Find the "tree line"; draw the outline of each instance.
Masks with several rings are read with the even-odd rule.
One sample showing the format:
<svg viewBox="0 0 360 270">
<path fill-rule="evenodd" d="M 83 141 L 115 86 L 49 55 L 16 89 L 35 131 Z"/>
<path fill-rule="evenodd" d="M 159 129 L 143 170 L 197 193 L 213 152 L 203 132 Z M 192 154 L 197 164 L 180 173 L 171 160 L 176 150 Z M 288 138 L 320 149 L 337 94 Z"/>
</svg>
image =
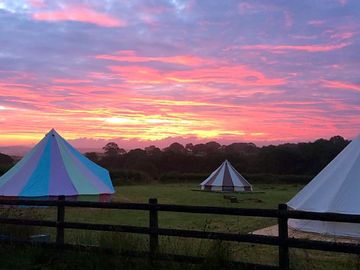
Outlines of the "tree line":
<svg viewBox="0 0 360 270">
<path fill-rule="evenodd" d="M 189 143 L 185 145 L 176 142 L 163 149 L 157 147 L 153 145 L 142 149 L 138 148 L 127 151 L 119 147 L 114 141 L 104 145 L 102 153 L 92 152 L 84 153 L 88 158 L 103 167 L 107 168 L 110 172 L 113 180 L 117 181 L 133 183 L 153 181 L 153 180 L 166 182 L 173 181 L 202 181 L 226 159 L 230 161 L 237 170 L 245 176 L 252 177 L 256 176 L 259 181 L 271 182 L 277 179 L 285 179 L 289 182 L 299 179 L 300 182 L 308 181 L 329 163 L 349 142 L 340 136 L 334 136 L 328 140 L 324 139 L 319 139 L 313 142 L 299 143 L 289 143 L 277 145 L 272 145 L 259 147 L 252 143 L 233 143 L 229 145 L 222 145 L 214 141 L 198 144 Z M 0 153 L 0 175 L 13 165 L 14 161 L 11 157 Z"/>
<path fill-rule="evenodd" d="M 238 171 L 245 175 L 265 175 L 268 179 L 271 175 L 282 176 L 289 175 L 306 176 L 299 179 L 307 182 L 329 163 L 349 142 L 340 136 L 334 136 L 328 140 L 324 139 L 319 139 L 313 142 L 301 143 L 289 143 L 259 147 L 252 143 L 233 143 L 229 145 L 222 145 L 214 141 L 202 144 L 195 144 L 190 143 L 185 145 L 176 142 L 163 149 L 154 146 L 150 146 L 143 149 L 138 148 L 126 151 L 112 141 L 103 147 L 104 152 L 101 154 L 92 152 L 84 154 L 90 159 L 109 170 L 114 178 L 124 178 L 130 181 L 143 179 L 143 181 L 156 180 L 166 181 L 175 180 L 201 180 L 220 165 L 225 159 L 229 160 Z"/>
</svg>

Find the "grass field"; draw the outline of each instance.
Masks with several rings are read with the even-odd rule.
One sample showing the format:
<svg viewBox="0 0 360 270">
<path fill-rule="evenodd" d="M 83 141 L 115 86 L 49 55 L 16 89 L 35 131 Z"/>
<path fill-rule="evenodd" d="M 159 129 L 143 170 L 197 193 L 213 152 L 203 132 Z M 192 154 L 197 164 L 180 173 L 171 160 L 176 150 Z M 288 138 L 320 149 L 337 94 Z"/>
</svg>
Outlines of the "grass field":
<svg viewBox="0 0 360 270">
<path fill-rule="evenodd" d="M 254 193 L 243 193 L 231 194 L 238 198 L 238 203 L 231 203 L 228 199 L 224 199 L 224 194 L 218 193 L 194 191 L 198 186 L 191 184 L 155 184 L 151 185 L 138 185 L 117 187 L 117 191 L 113 197 L 113 201 L 130 202 L 147 202 L 149 198 L 157 198 L 159 203 L 174 204 L 197 205 L 250 208 L 276 208 L 279 203 L 285 203 L 297 193 L 302 187 L 301 185 L 256 185 Z M 177 228 L 242 233 L 247 233 L 276 223 L 276 220 L 267 218 L 243 217 L 201 214 L 167 213 L 160 212 L 159 217 L 159 226 L 166 228 Z M 86 209 L 66 208 L 66 220 L 97 223 L 137 225 L 148 226 L 148 213 L 143 211 L 114 210 Z M 291 259 L 292 269 L 360 269 L 358 256 L 353 256 L 333 253 L 291 250 Z M 75 230 L 67 230 L 65 237 L 67 242 L 129 249 L 146 250 L 148 245 L 148 238 L 144 236 L 91 232 Z M 257 263 L 277 264 L 277 248 L 261 245 L 230 243 L 225 243 L 224 248 L 226 255 L 236 260 Z M 218 243 L 214 241 L 176 238 L 172 237 L 160 237 L 160 249 L 166 252 L 198 256 L 212 256 L 211 251 L 217 247 Z M 14 213 L 32 217 L 40 216 L 45 219 L 55 219 L 56 215 L 55 209 L 47 208 L 33 210 L 29 209 L 22 209 L 12 212 Z M 36 228 L 30 233 L 55 233 L 50 229 Z M 3 257 L 3 265 L 9 263 L 6 259 L 11 255 Z M 34 259 L 28 253 L 26 263 Z M 67 253 L 67 258 L 72 258 L 71 254 Z M 1 248 L 0 257 L 4 255 Z M 39 269 L 49 269 L 47 268 L 35 268 Z"/>
<path fill-rule="evenodd" d="M 233 193 L 232 195 L 238 197 L 238 203 L 231 203 L 228 199 L 224 199 L 224 194 L 220 193 L 193 191 L 198 187 L 190 184 L 157 184 L 153 185 L 146 185 L 118 187 L 117 191 L 113 197 L 113 201 L 132 202 L 147 202 L 149 198 L 157 198 L 159 203 L 173 204 L 200 205 L 228 207 L 255 208 L 276 208 L 279 203 L 287 202 L 301 187 L 297 185 L 284 185 L 275 187 L 267 185 L 263 185 L 257 186 L 255 193 Z M 275 222 L 261 218 L 250 218 L 214 215 L 189 214 L 173 213 L 159 213 L 159 225 L 163 227 L 188 228 L 192 228 L 201 229 L 205 226 L 209 226 L 213 229 L 224 231 L 248 232 L 262 227 L 265 221 L 270 224 Z M 76 209 L 67 213 L 68 220 L 114 223 L 119 224 L 148 225 L 148 216 L 147 212 L 138 211 L 114 210 L 96 210 L 84 211 L 79 215 L 78 210 Z"/>
</svg>

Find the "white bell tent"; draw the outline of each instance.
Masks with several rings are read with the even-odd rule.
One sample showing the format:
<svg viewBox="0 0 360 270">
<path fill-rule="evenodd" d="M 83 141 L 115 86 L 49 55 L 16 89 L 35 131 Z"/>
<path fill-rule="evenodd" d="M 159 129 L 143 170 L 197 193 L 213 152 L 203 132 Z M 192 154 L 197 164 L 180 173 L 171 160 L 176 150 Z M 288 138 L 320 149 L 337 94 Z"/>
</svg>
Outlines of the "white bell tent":
<svg viewBox="0 0 360 270">
<path fill-rule="evenodd" d="M 297 194 L 287 203 L 290 208 L 303 211 L 324 212 L 350 214 L 355 214 L 360 215 L 360 136 L 358 136 L 325 167 L 318 175 Z M 360 237 L 360 224 L 343 223 L 303 220 L 295 220 L 289 219 L 289 226 L 303 231 L 342 236 Z"/>
</svg>

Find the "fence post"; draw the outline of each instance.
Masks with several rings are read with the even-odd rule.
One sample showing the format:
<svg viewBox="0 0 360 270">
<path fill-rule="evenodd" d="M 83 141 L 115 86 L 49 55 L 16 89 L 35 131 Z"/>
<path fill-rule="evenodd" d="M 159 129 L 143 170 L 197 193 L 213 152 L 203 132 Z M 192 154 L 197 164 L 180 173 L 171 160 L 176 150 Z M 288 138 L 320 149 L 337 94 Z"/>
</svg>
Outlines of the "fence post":
<svg viewBox="0 0 360 270">
<path fill-rule="evenodd" d="M 56 243 L 58 245 L 63 245 L 64 243 L 64 229 L 65 211 L 65 207 L 63 203 L 61 202 L 65 201 L 65 196 L 62 195 L 58 197 L 58 201 L 60 202 L 57 206 L 57 224 Z"/>
<path fill-rule="evenodd" d="M 288 236 L 288 219 L 287 214 L 288 208 L 286 204 L 279 204 L 278 207 L 279 214 L 278 217 L 278 222 L 279 244 L 279 269 L 282 270 L 288 270 L 289 268 L 289 257 Z"/>
<path fill-rule="evenodd" d="M 149 213 L 149 218 L 150 238 L 150 243 L 149 248 L 151 258 L 152 256 L 153 258 L 156 253 L 158 248 L 159 243 L 158 242 L 158 212 L 156 207 L 157 203 L 157 199 L 155 198 L 150 198 L 149 201 L 150 208 Z"/>
</svg>

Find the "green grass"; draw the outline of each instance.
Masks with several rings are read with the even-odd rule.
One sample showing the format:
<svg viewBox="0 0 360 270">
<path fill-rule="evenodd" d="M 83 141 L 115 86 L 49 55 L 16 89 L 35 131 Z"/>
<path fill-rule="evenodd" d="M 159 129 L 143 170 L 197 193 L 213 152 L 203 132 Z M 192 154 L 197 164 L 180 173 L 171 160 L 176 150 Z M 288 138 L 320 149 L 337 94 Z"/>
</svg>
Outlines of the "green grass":
<svg viewBox="0 0 360 270">
<path fill-rule="evenodd" d="M 232 203 L 220 193 L 193 191 L 199 187 L 193 184 L 155 184 L 151 185 L 135 185 L 118 187 L 112 201 L 147 203 L 149 198 L 157 198 L 159 203 L 172 204 L 195 205 L 250 208 L 277 208 L 278 203 L 285 203 L 297 193 L 302 187 L 301 185 L 256 185 L 254 193 L 233 193 L 238 199 L 238 203 Z M 255 263 L 272 264 L 277 265 L 278 248 L 268 246 L 226 242 L 224 246 L 215 241 L 169 237 L 160 237 L 160 250 L 164 252 L 196 256 L 213 257 L 211 251 L 219 245 L 223 247 L 222 251 L 224 256 L 233 260 Z M 241 217 L 217 215 L 159 212 L 159 226 L 165 228 L 176 228 L 241 233 L 246 233 L 277 223 L 275 219 L 255 217 Z M 96 245 L 118 249 L 148 250 L 148 236 L 142 235 L 105 233 L 77 230 L 66 230 L 65 238 L 67 242 L 92 245 Z M 67 221 L 148 226 L 148 212 L 142 211 L 67 208 L 65 217 Z M 359 257 L 354 255 L 347 255 L 336 253 L 308 251 L 291 249 L 291 263 L 292 269 L 360 269 Z M 87 253 L 76 255 L 70 252 L 65 252 L 59 255 L 50 251 L 47 259 L 39 259 L 40 250 L 29 251 L 23 254 L 23 267 L 18 266 L 15 268 L 32 269 L 49 269 L 53 266 L 52 259 L 56 264 L 53 269 L 71 268 L 68 263 L 61 264 L 62 256 L 70 260 L 74 260 L 76 265 L 80 264 L 81 260 L 94 260 L 93 266 L 85 269 L 101 269 L 100 258 Z M 0 269 L 13 269 L 9 266 L 13 249 L 0 248 Z M 56 219 L 56 209 L 50 208 L 38 208 L 35 215 L 31 212 L 34 217 L 44 217 L 51 220 Z M 15 216 L 29 216 L 29 212 L 34 210 L 26 209 L 13 209 L 9 212 Z M 54 229 L 35 228 L 31 233 L 50 233 L 54 241 Z M 127 264 L 132 269 L 138 269 L 138 264 L 132 260 L 126 260 L 121 269 L 127 269 Z M 108 258 L 110 268 L 111 264 L 119 265 L 118 261 Z M 44 267 L 29 267 L 35 261 L 36 265 L 44 264 Z M 164 269 L 178 269 L 174 266 L 169 267 L 168 264 Z M 22 231 L 17 228 L 16 232 Z M 84 265 L 88 265 L 87 261 Z M 162 269 L 159 265 L 158 269 Z"/>
<path fill-rule="evenodd" d="M 193 191 L 199 189 L 199 187 L 193 184 L 155 184 L 151 185 L 138 185 L 118 187 L 116 188 L 116 192 L 113 196 L 113 201 L 147 202 L 149 198 L 157 198 L 159 203 L 181 204 L 196 205 L 206 205 L 230 207 L 271 207 L 269 208 L 277 207 L 277 203 L 286 202 L 298 192 L 303 187 L 300 185 L 256 185 L 254 193 L 232 193 L 231 195 L 237 196 L 242 202 L 238 204 L 232 204 L 223 198 L 224 193 Z M 264 202 L 257 204 L 248 198 L 253 198 L 262 200 Z"/>
<path fill-rule="evenodd" d="M 135 202 L 141 203 L 148 202 L 148 198 L 157 198 L 159 203 L 170 204 L 197 205 L 228 207 L 255 208 L 276 208 L 279 203 L 287 202 L 302 187 L 298 185 L 282 185 L 276 186 L 262 185 L 256 186 L 256 192 L 252 193 L 233 193 L 232 195 L 238 198 L 239 203 L 231 203 L 228 199 L 224 199 L 224 194 L 220 193 L 193 191 L 198 187 L 190 184 L 158 184 L 154 185 L 143 185 L 118 187 L 112 201 Z M 228 216 L 200 214 L 190 214 L 161 212 L 159 215 L 159 226 L 164 227 L 183 228 L 202 229 L 206 226 L 223 231 L 226 230 L 241 232 L 248 232 L 263 227 L 265 222 L 268 224 L 274 224 L 275 220 L 260 218 L 252 218 Z M 101 210 L 95 209 L 85 210 L 73 209 L 65 213 L 68 220 L 118 224 L 128 224 L 146 226 L 148 223 L 148 213 L 141 211 L 111 210 Z"/>
</svg>

